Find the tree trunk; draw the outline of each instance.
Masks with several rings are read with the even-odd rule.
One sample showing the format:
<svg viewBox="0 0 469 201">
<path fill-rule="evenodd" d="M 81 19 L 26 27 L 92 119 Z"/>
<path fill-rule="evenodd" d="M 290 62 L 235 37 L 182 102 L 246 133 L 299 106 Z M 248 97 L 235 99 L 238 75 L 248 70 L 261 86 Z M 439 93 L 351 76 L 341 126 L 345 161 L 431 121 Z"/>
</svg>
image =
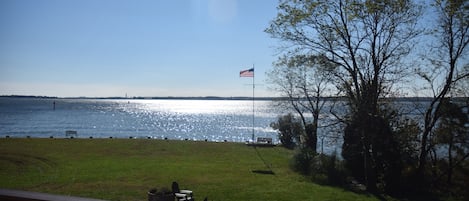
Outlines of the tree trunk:
<svg viewBox="0 0 469 201">
<path fill-rule="evenodd" d="M 448 151 L 448 173 L 447 182 L 450 187 L 452 182 L 453 165 L 452 149 L 453 147 L 453 136 L 451 133 L 450 136 Z"/>
<path fill-rule="evenodd" d="M 308 124 L 305 126 L 305 130 L 307 141 L 307 146 L 315 153 L 317 153 L 317 120 L 313 120 L 313 122 L 312 124 Z"/>
</svg>

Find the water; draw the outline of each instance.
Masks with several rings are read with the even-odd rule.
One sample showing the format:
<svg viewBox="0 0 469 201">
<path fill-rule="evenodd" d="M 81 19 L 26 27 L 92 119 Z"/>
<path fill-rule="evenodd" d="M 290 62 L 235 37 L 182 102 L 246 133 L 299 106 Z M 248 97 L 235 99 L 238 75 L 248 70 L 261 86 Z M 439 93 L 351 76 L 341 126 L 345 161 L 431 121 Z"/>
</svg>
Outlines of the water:
<svg viewBox="0 0 469 201">
<path fill-rule="evenodd" d="M 49 99 L 27 98 L 0 98 L 0 137 L 17 137 L 66 138 L 65 130 L 73 130 L 78 132 L 78 138 L 145 138 L 182 140 L 215 141 L 245 142 L 252 140 L 252 101 L 222 100 L 131 100 L 99 99 Z M 346 111 L 343 102 L 327 102 L 320 116 L 318 134 L 318 151 L 326 153 L 340 152 L 343 141 L 341 125 L 329 126 L 334 121 L 334 117 L 328 112 L 332 106 L 336 112 L 342 113 Z M 280 115 L 290 112 L 295 114 L 294 110 L 280 109 L 274 106 L 280 102 L 264 101 L 255 101 L 255 137 L 271 137 L 275 143 L 279 143 L 277 131 L 270 127 L 270 122 L 275 122 Z M 397 103 L 400 109 L 405 112 L 406 117 L 421 120 L 422 112 L 426 102 L 402 101 Z"/>
<path fill-rule="evenodd" d="M 178 139 L 220 141 L 244 142 L 252 139 L 252 101 L 218 100 L 123 100 L 101 99 L 47 99 L 25 98 L 0 98 L 0 137 L 8 136 L 15 137 L 65 137 L 65 130 L 77 130 L 79 138 L 127 138 L 131 137 L 135 138 Z M 270 123 L 276 120 L 280 113 L 272 107 L 271 101 L 255 101 L 255 124 L 254 129 L 256 137 L 272 137 L 277 144 L 278 142 L 277 132 L 270 127 Z"/>
</svg>

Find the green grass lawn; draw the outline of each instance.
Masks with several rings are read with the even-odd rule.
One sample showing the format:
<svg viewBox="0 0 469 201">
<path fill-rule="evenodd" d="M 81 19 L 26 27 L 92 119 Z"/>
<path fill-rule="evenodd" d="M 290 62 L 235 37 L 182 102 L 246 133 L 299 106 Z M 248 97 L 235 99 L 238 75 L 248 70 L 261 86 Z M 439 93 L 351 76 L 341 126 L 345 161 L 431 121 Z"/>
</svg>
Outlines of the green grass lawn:
<svg viewBox="0 0 469 201">
<path fill-rule="evenodd" d="M 0 139 L 0 188 L 15 189 L 112 200 L 147 200 L 147 190 L 154 188 L 170 188 L 173 181 L 177 181 L 181 188 L 193 190 L 196 200 L 202 200 L 207 197 L 211 200 L 219 201 L 276 200 L 280 201 L 303 200 L 379 200 L 372 196 L 357 194 L 338 188 L 318 185 L 311 182 L 289 169 L 289 161 L 293 152 L 280 147 L 272 148 L 256 148 L 267 163 L 271 165 L 274 175 L 253 173 L 252 170 L 268 170 L 257 154 L 255 149 L 239 143 L 224 143 L 135 139 L 10 139 Z"/>
</svg>

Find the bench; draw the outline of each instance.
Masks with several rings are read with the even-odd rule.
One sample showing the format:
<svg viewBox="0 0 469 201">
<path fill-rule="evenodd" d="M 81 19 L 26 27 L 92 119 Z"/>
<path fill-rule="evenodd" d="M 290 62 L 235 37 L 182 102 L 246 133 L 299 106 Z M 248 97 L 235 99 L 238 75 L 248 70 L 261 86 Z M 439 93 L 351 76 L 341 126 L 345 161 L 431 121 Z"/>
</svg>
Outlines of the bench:
<svg viewBox="0 0 469 201">
<path fill-rule="evenodd" d="M 66 130 L 65 133 L 66 137 L 70 136 L 73 137 L 77 137 L 78 136 L 77 131 L 71 130 Z"/>
<path fill-rule="evenodd" d="M 258 137 L 257 139 L 257 143 L 268 144 L 272 144 L 272 138 L 270 138 Z"/>
<path fill-rule="evenodd" d="M 246 142 L 247 147 L 248 146 L 259 147 L 274 147 L 276 146 L 273 142 L 272 138 L 260 137 L 258 137 L 256 142 Z"/>
</svg>

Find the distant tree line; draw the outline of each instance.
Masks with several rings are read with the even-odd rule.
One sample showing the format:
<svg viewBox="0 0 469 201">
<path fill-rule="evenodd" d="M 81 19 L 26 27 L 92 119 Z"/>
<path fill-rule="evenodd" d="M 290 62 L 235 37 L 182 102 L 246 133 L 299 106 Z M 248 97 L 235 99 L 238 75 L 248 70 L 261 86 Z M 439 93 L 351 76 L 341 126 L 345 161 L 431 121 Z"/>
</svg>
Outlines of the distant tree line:
<svg viewBox="0 0 469 201">
<path fill-rule="evenodd" d="M 469 36 L 469 0 L 436 0 L 426 6 L 419 1 L 403 0 L 341 0 L 333 1 L 311 0 L 281 0 L 278 7 L 278 13 L 265 31 L 281 42 L 279 49 L 280 57 L 269 74 L 269 81 L 274 89 L 287 99 L 286 105 L 296 113 L 280 117 L 272 126 L 279 130 L 280 139 L 287 148 L 299 147 L 295 159 L 301 172 L 309 174 L 316 168 L 330 177 L 343 176 L 332 180 L 336 183 L 346 183 L 352 180 L 364 184 L 368 192 L 401 195 L 406 191 L 421 195 L 429 192 L 469 199 L 464 189 L 469 183 L 469 70 L 468 52 Z M 316 153 L 318 124 L 321 113 L 333 116 L 343 138 L 342 151 L 343 162 L 333 163 Z M 415 108 L 424 108 L 419 115 L 406 115 L 403 107 L 391 102 L 392 97 L 426 95 L 430 103 Z M 345 96 L 346 112 L 333 109 L 325 111 L 323 96 Z"/>
</svg>

